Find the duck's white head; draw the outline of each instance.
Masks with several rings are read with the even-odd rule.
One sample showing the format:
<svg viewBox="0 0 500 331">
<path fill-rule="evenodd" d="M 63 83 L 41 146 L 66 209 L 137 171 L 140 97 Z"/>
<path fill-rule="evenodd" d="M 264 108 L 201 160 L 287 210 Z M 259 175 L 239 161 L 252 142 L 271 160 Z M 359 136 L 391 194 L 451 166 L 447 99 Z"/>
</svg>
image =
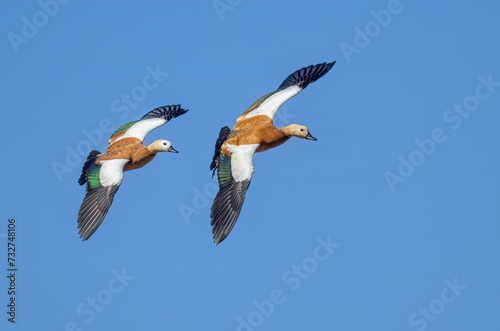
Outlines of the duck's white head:
<svg viewBox="0 0 500 331">
<path fill-rule="evenodd" d="M 318 140 L 310 134 L 309 130 L 306 126 L 295 124 L 291 124 L 281 129 L 286 135 L 290 137 L 294 136 L 299 138 L 311 140 Z"/>
<path fill-rule="evenodd" d="M 178 153 L 178 151 L 173 148 L 171 142 L 167 140 L 157 140 L 147 147 L 152 151 L 157 152 L 169 152 Z"/>
</svg>

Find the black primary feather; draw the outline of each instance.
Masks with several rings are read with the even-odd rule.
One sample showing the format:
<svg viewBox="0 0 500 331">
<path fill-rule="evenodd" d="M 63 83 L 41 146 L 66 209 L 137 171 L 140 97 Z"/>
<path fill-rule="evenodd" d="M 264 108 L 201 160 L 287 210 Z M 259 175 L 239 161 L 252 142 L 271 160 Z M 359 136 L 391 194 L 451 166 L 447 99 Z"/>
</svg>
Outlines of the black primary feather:
<svg viewBox="0 0 500 331">
<path fill-rule="evenodd" d="M 162 118 L 166 120 L 167 122 L 172 119 L 184 114 L 189 110 L 187 109 L 183 109 L 182 110 L 181 105 L 170 105 L 166 106 L 160 107 L 152 110 L 143 116 L 140 120 L 144 120 L 154 118 Z"/>
<path fill-rule="evenodd" d="M 216 246 L 228 236 L 235 224 L 241 211 L 245 199 L 246 193 L 250 184 L 250 179 L 239 182 L 235 181 L 232 175 L 231 166 L 231 158 L 227 155 L 221 152 L 220 166 L 218 169 L 219 191 L 214 200 L 211 210 L 211 221 L 213 237 Z"/>
<path fill-rule="evenodd" d="M 219 136 L 216 142 L 215 147 L 214 155 L 210 166 L 210 170 L 213 170 L 212 177 L 213 177 L 217 168 L 218 168 L 220 155 L 221 151 L 221 148 L 223 144 L 227 139 L 228 135 L 231 133 L 231 129 L 229 127 L 225 126 L 223 127 L 222 127 L 219 133 Z"/>
<path fill-rule="evenodd" d="M 88 190 L 78 213 L 78 220 L 77 220 L 80 237 L 84 241 L 88 239 L 95 232 L 102 222 L 107 214 L 113 201 L 115 193 L 119 190 L 120 184 L 103 187 L 105 186 L 88 189 Z"/>
<path fill-rule="evenodd" d="M 315 65 L 311 65 L 298 70 L 293 73 L 287 77 L 279 87 L 277 91 L 282 90 L 291 86 L 297 86 L 303 89 L 309 84 L 315 81 L 323 76 L 332 68 L 336 61 L 329 63 L 323 63 Z"/>
<path fill-rule="evenodd" d="M 245 198 L 246 192 L 250 184 L 250 180 L 246 180 L 241 182 L 232 181 L 232 182 L 221 186 L 214 201 L 211 212 L 211 220 L 213 238 L 216 245 L 220 244 L 229 234 L 234 226 L 240 214 Z"/>
<path fill-rule="evenodd" d="M 88 171 L 97 158 L 101 153 L 100 152 L 96 150 L 92 150 L 89 154 L 87 159 L 82 169 L 82 173 L 78 181 L 79 185 L 84 185 L 87 181 Z"/>
</svg>

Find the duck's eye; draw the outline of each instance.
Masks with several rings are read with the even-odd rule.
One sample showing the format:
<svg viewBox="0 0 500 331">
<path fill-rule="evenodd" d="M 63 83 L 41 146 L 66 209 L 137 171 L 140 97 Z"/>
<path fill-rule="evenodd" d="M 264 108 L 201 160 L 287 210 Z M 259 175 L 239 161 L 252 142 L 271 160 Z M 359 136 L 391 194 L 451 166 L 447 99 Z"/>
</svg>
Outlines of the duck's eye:
<svg viewBox="0 0 500 331">
<path fill-rule="evenodd" d="M 166 142 L 162 142 L 164 143 L 162 144 L 166 146 L 167 145 Z"/>
<path fill-rule="evenodd" d="M 305 130 L 302 128 L 299 130 L 302 132 Z"/>
</svg>

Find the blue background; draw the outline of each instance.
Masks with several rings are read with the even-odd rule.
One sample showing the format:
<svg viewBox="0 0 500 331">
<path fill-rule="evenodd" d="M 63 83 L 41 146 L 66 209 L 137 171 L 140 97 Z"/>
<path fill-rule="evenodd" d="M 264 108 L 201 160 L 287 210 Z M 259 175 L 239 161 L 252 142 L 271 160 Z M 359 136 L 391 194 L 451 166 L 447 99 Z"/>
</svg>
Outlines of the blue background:
<svg viewBox="0 0 500 331">
<path fill-rule="evenodd" d="M 233 1 L 217 11 L 213 1 L 111 1 L 72 1 L 50 10 L 57 12 L 44 23 L 39 2 L 4 3 L 0 25 L 2 40 L 2 87 L 0 132 L 2 137 L 0 232 L 1 248 L 0 329 L 24 330 L 132 330 L 499 330 L 500 278 L 499 258 L 500 177 L 499 133 L 500 87 L 496 87 L 456 129 L 444 117 L 448 109 L 474 95 L 480 76 L 500 82 L 500 27 L 498 2 L 432 2 L 402 0 L 395 8 L 386 1 Z M 289 74 L 305 65 L 338 60 L 330 72 L 284 105 L 278 125 L 305 124 L 319 141 L 293 139 L 277 149 L 256 155 L 254 176 L 240 217 L 230 236 L 217 248 L 212 242 L 209 213 L 214 191 L 209 166 L 220 127 L 234 124 L 237 117 L 257 98 L 276 89 Z M 168 138 L 180 154 L 161 154 L 145 168 L 128 173 L 102 226 L 87 243 L 79 241 L 76 225 L 77 212 L 86 191 L 76 183 L 89 147 L 104 151 L 111 130 L 159 106 L 179 103 L 191 111 L 149 134 L 145 143 Z M 7 217 L 18 217 L 17 325 L 7 322 L 6 237 Z M 168 74 L 133 107 L 120 101 L 121 95 L 140 90 L 149 67 Z M 385 177 L 388 171 L 398 176 L 401 157 L 408 161 L 411 154 L 420 164 L 392 190 Z M 448 137 L 422 160 L 415 142 L 430 138 L 437 127 Z M 23 17 L 32 22 L 34 14 L 39 21 L 38 32 L 14 48 L 9 40 L 14 33 L 22 37 Z M 339 244 L 324 262 L 313 259 L 319 239 Z M 263 315 L 254 305 L 271 299 L 271 293 L 281 293 L 281 301 Z M 371 13 L 389 9 L 398 10 L 381 28 Z M 291 282 L 291 269 L 305 262 L 310 271 Z M 458 297 L 446 288 L 455 280 L 461 286 Z M 113 126 L 106 132 L 96 133 L 103 118 Z M 90 308 L 86 300 L 98 297 L 99 310 Z M 132 279 L 119 283 L 115 274 L 124 272 Z M 343 48 L 357 44 L 357 52 L 348 55 Z M 368 26 L 371 37 L 355 37 Z M 93 144 L 83 131 L 94 132 Z M 419 312 L 426 308 L 432 315 L 426 318 Z"/>
</svg>

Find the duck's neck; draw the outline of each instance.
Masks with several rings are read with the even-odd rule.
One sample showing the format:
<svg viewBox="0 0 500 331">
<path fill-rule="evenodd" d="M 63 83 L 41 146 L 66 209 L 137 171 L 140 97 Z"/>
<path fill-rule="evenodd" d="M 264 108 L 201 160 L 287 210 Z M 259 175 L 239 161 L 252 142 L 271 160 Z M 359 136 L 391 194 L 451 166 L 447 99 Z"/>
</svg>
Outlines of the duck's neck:
<svg viewBox="0 0 500 331">
<path fill-rule="evenodd" d="M 148 159 L 146 163 L 151 161 L 157 154 L 159 151 L 156 149 L 151 145 L 150 145 L 145 149 L 143 149 L 139 156 L 140 156 L 140 159 L 144 160 Z"/>
<path fill-rule="evenodd" d="M 148 163 L 149 162 L 155 157 L 158 152 L 152 145 L 150 145 L 146 147 L 148 148 L 143 148 L 138 151 L 134 154 L 132 158 L 132 162 L 136 163 L 137 162 L 145 162 L 144 164 Z"/>
<path fill-rule="evenodd" d="M 291 128 L 288 126 L 284 127 L 279 130 L 284 133 L 286 137 L 290 138 L 294 135 L 291 133 Z"/>
<path fill-rule="evenodd" d="M 261 152 L 278 146 L 286 142 L 292 136 L 286 135 L 288 134 L 281 129 L 275 131 L 279 133 L 280 134 L 275 134 L 270 140 L 265 143 L 261 143 L 261 145 L 257 148 L 256 152 Z"/>
<path fill-rule="evenodd" d="M 276 146 L 278 146 L 284 143 L 293 136 L 291 134 L 288 130 L 288 127 L 283 127 L 285 128 L 281 128 L 280 130 L 283 134 L 284 135 L 275 141 Z"/>
<path fill-rule="evenodd" d="M 159 151 L 155 149 L 153 145 L 154 144 L 149 144 L 151 145 L 147 146 L 147 148 L 150 154 L 152 154 L 156 155 L 158 152 Z"/>
<path fill-rule="evenodd" d="M 157 152 L 150 146 L 147 147 L 135 152 L 132 156 L 130 162 L 125 166 L 124 171 L 127 171 L 137 169 L 142 167 L 148 163 L 156 156 Z"/>
</svg>

